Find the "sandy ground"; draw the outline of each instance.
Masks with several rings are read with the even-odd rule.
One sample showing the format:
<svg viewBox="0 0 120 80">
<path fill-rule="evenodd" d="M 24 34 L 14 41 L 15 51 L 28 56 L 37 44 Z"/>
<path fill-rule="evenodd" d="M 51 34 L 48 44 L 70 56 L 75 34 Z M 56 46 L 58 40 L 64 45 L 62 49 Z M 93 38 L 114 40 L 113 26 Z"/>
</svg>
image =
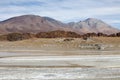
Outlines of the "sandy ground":
<svg viewBox="0 0 120 80">
<path fill-rule="evenodd" d="M 39 55 L 43 56 L 56 55 L 66 56 L 73 55 L 116 55 L 120 54 L 120 37 L 113 38 L 111 37 L 98 37 L 96 38 L 92 38 L 91 40 L 85 41 L 80 38 L 77 38 L 72 41 L 64 41 L 64 38 L 58 38 L 48 39 L 44 38 L 38 39 L 34 38 L 36 39 L 31 39 L 19 41 L 12 42 L 6 41 L 0 41 L 0 52 L 5 52 L 4 53 L 6 54 L 6 52 L 10 53 L 11 51 L 11 55 L 14 53 L 18 53 L 14 55 L 26 55 L 28 54 L 33 55 L 31 54 L 35 55 Z M 97 44 L 102 43 L 104 45 L 106 45 L 106 48 L 103 50 L 85 49 L 82 49 L 79 47 L 81 43 L 82 44 L 84 43 L 88 43 L 86 44 L 92 43 L 94 44 L 99 43 Z M 0 57 L 1 57 L 1 53 L 0 53 Z M 8 53 L 7 55 L 9 55 Z"/>
</svg>

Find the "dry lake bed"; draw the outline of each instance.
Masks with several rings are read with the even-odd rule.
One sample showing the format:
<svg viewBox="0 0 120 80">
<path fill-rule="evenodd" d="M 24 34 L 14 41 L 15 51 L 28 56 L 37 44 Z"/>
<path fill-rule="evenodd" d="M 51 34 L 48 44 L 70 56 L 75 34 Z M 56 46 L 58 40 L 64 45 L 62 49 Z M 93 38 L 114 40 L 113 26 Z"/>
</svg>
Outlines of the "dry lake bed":
<svg viewBox="0 0 120 80">
<path fill-rule="evenodd" d="M 120 80 L 120 55 L 85 55 L 59 56 L 41 56 L 37 55 L 35 56 L 31 55 L 33 56 L 23 56 L 1 57 L 0 60 L 0 80 Z"/>
</svg>

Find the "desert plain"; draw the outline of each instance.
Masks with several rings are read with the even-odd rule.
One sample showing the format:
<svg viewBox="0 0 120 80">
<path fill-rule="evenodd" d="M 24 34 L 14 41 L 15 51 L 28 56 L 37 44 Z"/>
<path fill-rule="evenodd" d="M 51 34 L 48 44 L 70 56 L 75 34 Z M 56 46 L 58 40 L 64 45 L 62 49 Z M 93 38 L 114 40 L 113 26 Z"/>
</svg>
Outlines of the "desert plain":
<svg viewBox="0 0 120 80">
<path fill-rule="evenodd" d="M 82 38 L 75 38 L 71 39 L 61 38 L 36 38 L 18 41 L 0 41 L 0 80 L 120 80 L 120 37 L 94 37 L 87 40 L 83 40 Z M 101 46 L 105 48 L 101 49 L 95 48 L 97 43 Z M 96 45 L 94 47 L 93 43 L 94 44 Z"/>
</svg>

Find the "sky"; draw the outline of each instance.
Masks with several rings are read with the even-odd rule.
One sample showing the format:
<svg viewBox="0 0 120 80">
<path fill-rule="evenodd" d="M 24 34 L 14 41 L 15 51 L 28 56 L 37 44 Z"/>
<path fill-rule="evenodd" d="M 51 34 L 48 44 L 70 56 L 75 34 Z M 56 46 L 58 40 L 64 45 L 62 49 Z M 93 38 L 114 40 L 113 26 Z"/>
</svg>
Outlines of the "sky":
<svg viewBox="0 0 120 80">
<path fill-rule="evenodd" d="M 30 14 L 42 16 L 45 16 L 53 18 L 61 21 L 66 23 L 69 22 L 75 22 L 87 19 L 88 18 L 96 18 L 101 20 L 115 27 L 120 29 L 120 0 L 1 0 L 0 3 L 0 21 L 2 21 L 11 17 Z"/>
</svg>

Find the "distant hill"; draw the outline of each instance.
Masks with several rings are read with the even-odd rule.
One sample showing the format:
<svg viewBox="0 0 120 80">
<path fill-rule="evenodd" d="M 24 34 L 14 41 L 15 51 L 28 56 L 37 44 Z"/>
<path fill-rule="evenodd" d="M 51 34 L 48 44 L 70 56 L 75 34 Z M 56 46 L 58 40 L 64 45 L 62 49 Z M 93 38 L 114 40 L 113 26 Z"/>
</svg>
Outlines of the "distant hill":
<svg viewBox="0 0 120 80">
<path fill-rule="evenodd" d="M 111 26 L 100 20 L 92 18 L 90 18 L 86 19 L 86 20 L 75 23 L 74 22 L 68 23 L 69 25 L 72 29 L 76 29 L 78 33 L 82 32 L 83 33 L 90 33 L 94 32 L 95 33 L 99 33 L 110 34 L 119 32 L 120 30 L 117 29 L 112 27 L 113 26 Z"/>
<path fill-rule="evenodd" d="M 110 34 L 120 32 L 120 30 L 116 29 L 102 21 L 97 19 L 91 18 L 89 18 L 84 21 L 76 22 L 78 23 L 73 22 L 66 24 L 68 23 L 64 23 L 60 21 L 47 17 L 43 17 L 35 15 L 21 15 L 23 16 L 19 16 L 8 19 L 4 21 L 1 21 L 0 24 L 0 34 L 17 33 L 15 32 L 20 33 L 37 33 L 41 32 L 56 31 L 56 30 L 69 31 L 75 32 L 79 34 L 89 33 L 96 32 L 94 33 L 102 32 L 100 33 Z"/>
<path fill-rule="evenodd" d="M 56 22 L 58 22 L 59 21 L 54 22 L 51 20 L 50 22 L 50 19 L 34 15 L 24 15 L 22 16 L 14 17 L 4 21 L 0 22 L 0 33 L 3 34 L 16 32 L 25 33 L 32 33 L 45 32 L 59 30 L 65 30 L 65 31 L 69 30 L 69 28 L 62 26 Z M 61 23 L 60 21 L 59 23 Z"/>
</svg>

